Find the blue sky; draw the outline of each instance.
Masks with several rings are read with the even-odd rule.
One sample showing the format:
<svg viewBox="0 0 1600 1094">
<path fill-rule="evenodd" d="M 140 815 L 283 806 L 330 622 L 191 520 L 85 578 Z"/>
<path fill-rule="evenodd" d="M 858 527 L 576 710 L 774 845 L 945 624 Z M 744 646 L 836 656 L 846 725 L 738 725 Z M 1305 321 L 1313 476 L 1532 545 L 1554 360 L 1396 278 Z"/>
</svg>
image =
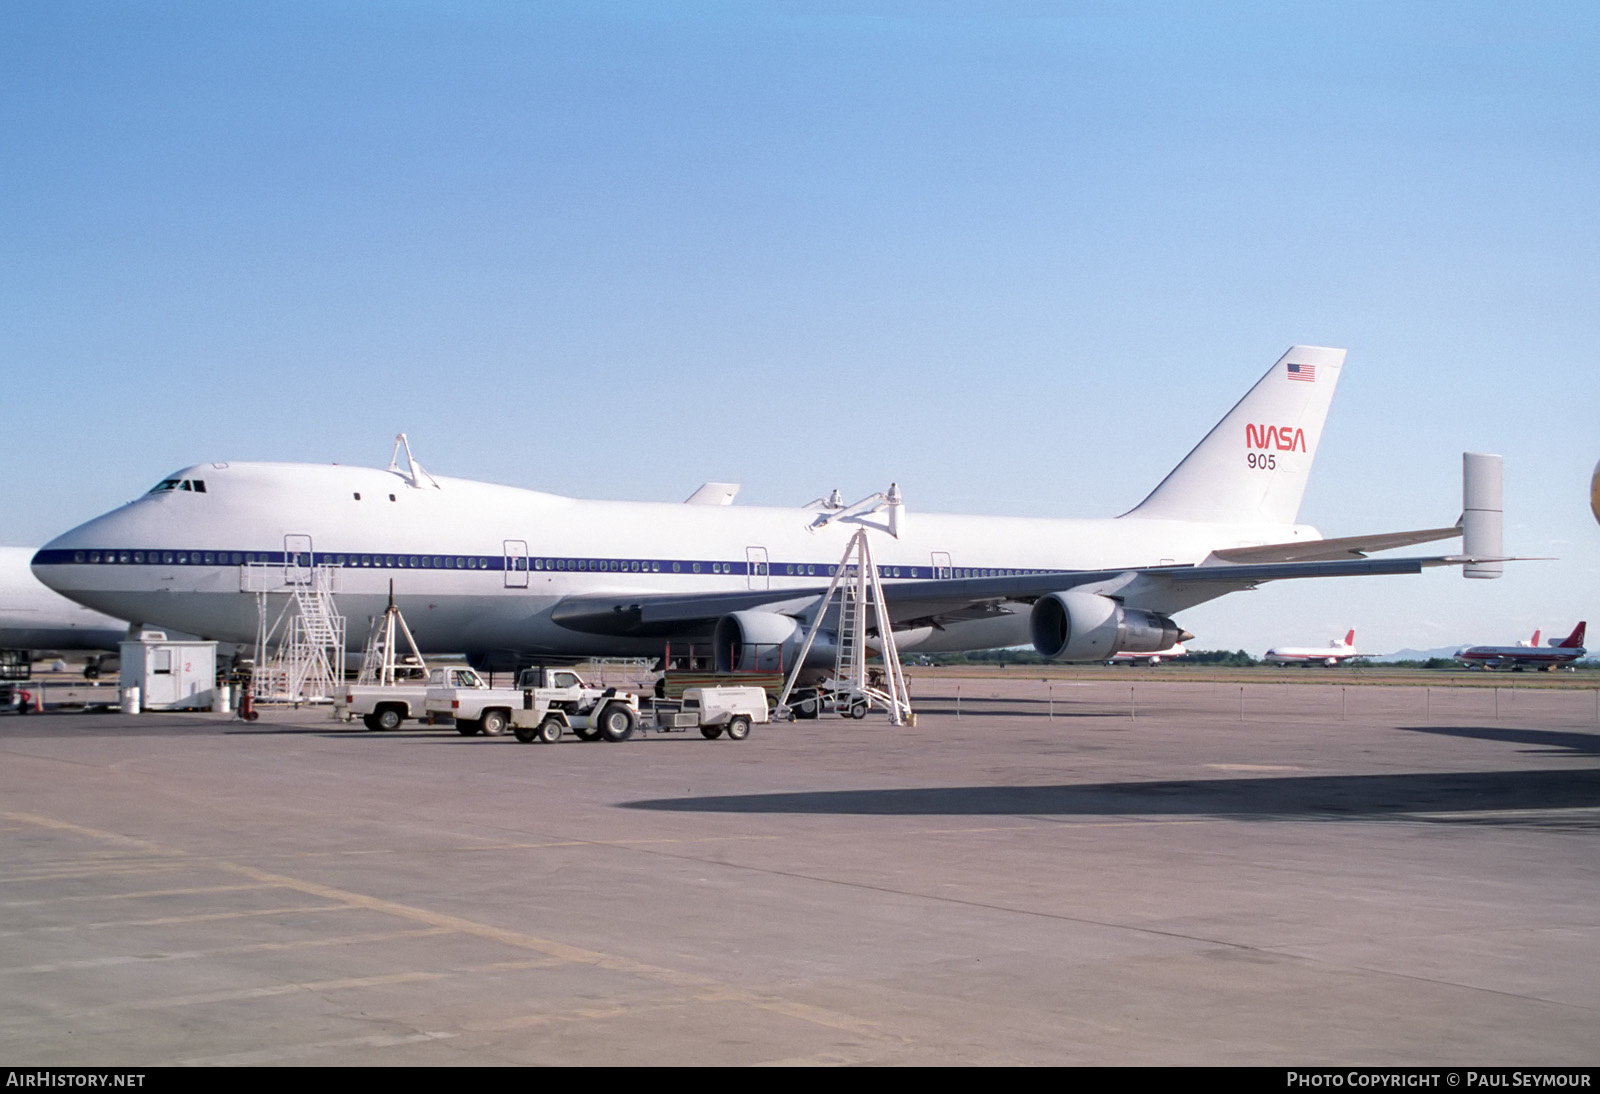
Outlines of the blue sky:
<svg viewBox="0 0 1600 1094">
<path fill-rule="evenodd" d="M 1509 549 L 1561 561 L 1523 564 L 1498 583 L 1449 575 L 1276 585 L 1186 613 L 1202 647 L 1319 643 L 1354 626 L 1364 649 L 1510 640 L 1600 614 L 1600 532 L 1585 505 L 1596 442 L 1600 282 L 1600 8 L 1590 4 L 294 3 L 243 5 L 13 0 L 0 9 L 0 352 L 9 391 L 0 541 L 32 545 L 139 493 L 175 467 L 214 458 L 382 463 L 401 428 L 430 470 L 583 496 L 679 500 L 708 478 L 742 481 L 746 503 L 799 504 L 836 486 L 852 498 L 900 481 L 911 511 L 1107 516 L 1134 505 L 1292 342 L 1345 346 L 1351 353 L 1301 517 L 1333 536 L 1450 523 L 1459 511 L 1462 449 L 1506 455 Z"/>
</svg>

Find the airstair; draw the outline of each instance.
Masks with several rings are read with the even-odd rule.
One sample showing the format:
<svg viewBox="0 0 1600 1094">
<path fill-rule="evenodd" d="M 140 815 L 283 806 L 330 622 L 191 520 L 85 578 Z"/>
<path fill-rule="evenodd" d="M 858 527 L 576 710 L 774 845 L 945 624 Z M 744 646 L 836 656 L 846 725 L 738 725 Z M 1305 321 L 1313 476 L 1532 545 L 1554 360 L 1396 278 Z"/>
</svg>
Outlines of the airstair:
<svg viewBox="0 0 1600 1094">
<path fill-rule="evenodd" d="M 257 703 L 302 703 L 331 702 L 344 681 L 346 620 L 337 612 L 333 596 L 340 575 L 337 567 L 254 563 L 243 566 L 245 590 L 257 595 L 258 615 L 255 668 L 252 678 L 252 693 Z M 283 595 L 283 603 L 273 618 L 273 597 Z"/>
</svg>

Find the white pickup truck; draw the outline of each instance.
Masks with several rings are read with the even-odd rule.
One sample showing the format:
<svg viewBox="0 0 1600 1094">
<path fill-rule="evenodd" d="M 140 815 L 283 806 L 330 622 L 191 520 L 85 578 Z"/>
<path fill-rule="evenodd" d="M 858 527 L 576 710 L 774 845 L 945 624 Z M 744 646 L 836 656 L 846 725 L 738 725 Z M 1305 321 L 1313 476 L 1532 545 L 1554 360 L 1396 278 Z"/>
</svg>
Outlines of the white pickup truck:
<svg viewBox="0 0 1600 1094">
<path fill-rule="evenodd" d="M 334 708 L 335 718 L 340 721 L 359 716 L 369 730 L 395 730 L 408 719 L 420 719 L 426 716 L 425 699 L 431 688 L 486 686 L 471 668 L 434 668 L 425 679 L 417 678 L 398 682 L 392 685 L 346 685 L 341 693 L 335 696 Z"/>
<path fill-rule="evenodd" d="M 490 688 L 473 672 L 474 683 L 428 687 L 424 705 L 428 714 L 452 716 L 461 735 L 497 736 L 510 726 L 513 711 L 560 711 L 568 727 L 582 739 L 620 741 L 630 736 L 639 723 L 639 702 L 637 694 L 590 686 L 574 671 L 566 669 L 529 668 L 522 673 L 515 688 Z"/>
</svg>

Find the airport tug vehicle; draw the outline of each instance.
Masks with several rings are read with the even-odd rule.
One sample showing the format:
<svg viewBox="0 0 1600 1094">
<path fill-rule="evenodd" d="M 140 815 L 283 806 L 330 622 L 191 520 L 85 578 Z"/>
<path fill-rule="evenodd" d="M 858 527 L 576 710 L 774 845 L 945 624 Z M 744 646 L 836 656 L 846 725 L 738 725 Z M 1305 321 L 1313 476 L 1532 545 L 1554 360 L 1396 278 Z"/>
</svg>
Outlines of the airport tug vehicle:
<svg viewBox="0 0 1600 1094">
<path fill-rule="evenodd" d="M 655 700 L 646 712 L 630 708 L 638 717 L 638 729 L 662 732 L 683 731 L 697 728 L 706 739 L 716 739 L 725 735 L 730 740 L 745 740 L 755 724 L 766 724 L 770 719 L 766 691 L 759 685 L 687 688 L 679 700 Z M 510 712 L 510 724 L 517 739 L 523 743 L 555 743 L 568 728 L 588 740 L 582 728 L 588 721 L 572 715 L 558 703 L 552 703 L 547 692 L 531 689 L 524 692 L 523 706 Z M 613 741 L 623 739 L 608 733 L 602 724 L 602 734 Z"/>
</svg>

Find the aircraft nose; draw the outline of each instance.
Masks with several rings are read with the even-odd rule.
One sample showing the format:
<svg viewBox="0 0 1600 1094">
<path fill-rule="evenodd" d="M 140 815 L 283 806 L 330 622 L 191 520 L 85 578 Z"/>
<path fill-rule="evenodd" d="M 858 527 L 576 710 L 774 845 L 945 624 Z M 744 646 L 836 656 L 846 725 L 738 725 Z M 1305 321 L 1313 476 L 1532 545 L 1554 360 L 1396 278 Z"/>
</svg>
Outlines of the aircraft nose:
<svg viewBox="0 0 1600 1094">
<path fill-rule="evenodd" d="M 71 564 L 88 560 L 87 551 L 80 539 L 71 532 L 56 537 L 37 550 L 31 559 L 30 567 L 34 575 L 41 583 L 58 592 L 66 592 L 76 586 L 70 574 Z"/>
<path fill-rule="evenodd" d="M 92 576 L 96 571 L 95 563 L 116 562 L 120 549 L 137 543 L 136 530 L 127 527 L 128 519 L 124 507 L 93 519 L 51 539 L 36 552 L 31 562 L 32 573 L 46 586 L 67 595 L 95 586 Z"/>
</svg>

